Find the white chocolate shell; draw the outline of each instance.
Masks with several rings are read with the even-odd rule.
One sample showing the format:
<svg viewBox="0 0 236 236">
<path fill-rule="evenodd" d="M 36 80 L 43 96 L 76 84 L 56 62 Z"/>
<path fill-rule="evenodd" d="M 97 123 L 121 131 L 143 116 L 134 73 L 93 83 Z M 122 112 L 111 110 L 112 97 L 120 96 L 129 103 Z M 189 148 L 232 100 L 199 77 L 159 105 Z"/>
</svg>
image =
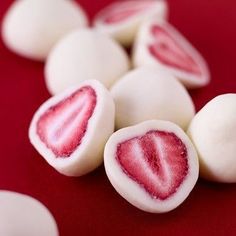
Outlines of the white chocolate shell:
<svg viewBox="0 0 236 236">
<path fill-rule="evenodd" d="M 224 94 L 216 97 L 206 104 L 195 116 L 189 126 L 188 133 L 198 152 L 200 161 L 200 175 L 206 179 L 219 182 L 232 183 L 236 183 L 236 94 Z"/>
<path fill-rule="evenodd" d="M 55 47 L 50 54 L 47 61 L 45 70 L 46 84 L 49 91 L 53 94 L 57 94 L 70 86 L 78 84 L 82 81 L 89 79 L 95 79 L 100 81 L 108 88 L 124 74 L 129 70 L 129 60 L 127 55 L 123 48 L 116 42 L 110 38 L 92 29 L 82 29 L 71 33 L 60 41 Z"/>
<path fill-rule="evenodd" d="M 88 22 L 87 17 L 83 9 L 73 0 L 23 0 L 19 1 L 14 1 L 4 17 L 2 29 L 2 36 L 5 43 L 9 49 L 22 56 L 32 59 L 44 61 L 52 48 L 57 42 L 60 39 L 65 35 L 74 29 L 87 26 Z"/>
<path fill-rule="evenodd" d="M 111 92 L 115 102 L 116 108 L 116 128 L 121 128 L 137 124 L 145 120 L 156 119 L 167 120 L 177 124 L 185 130 L 188 126 L 195 113 L 194 105 L 190 96 L 184 86 L 175 78 L 164 70 L 153 67 L 140 67 L 130 72 L 123 77 L 112 87 Z"/>
<path fill-rule="evenodd" d="M 59 236 L 57 225 L 52 215 L 46 207 L 41 203 L 35 199 L 31 197 L 26 195 L 8 191 L 1 190 L 0 193 L 0 235 L 5 236 L 43 236 L 41 235 Z"/>
</svg>

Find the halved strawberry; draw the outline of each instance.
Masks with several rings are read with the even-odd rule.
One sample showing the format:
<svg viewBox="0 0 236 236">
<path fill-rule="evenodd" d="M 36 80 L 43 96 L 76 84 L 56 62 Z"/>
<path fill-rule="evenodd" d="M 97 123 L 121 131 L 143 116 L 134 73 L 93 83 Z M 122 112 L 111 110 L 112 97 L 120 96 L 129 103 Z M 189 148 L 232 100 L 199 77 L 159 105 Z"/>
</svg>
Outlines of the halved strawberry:
<svg viewBox="0 0 236 236">
<path fill-rule="evenodd" d="M 156 3 L 157 2 L 153 0 L 137 1 L 129 0 L 131 1 L 115 2 L 108 6 L 97 14 L 97 18 L 100 18 L 101 21 L 102 19 L 104 23 L 109 24 L 117 24 L 123 21 L 127 20 L 135 15 L 140 14 L 151 9 Z"/>
<path fill-rule="evenodd" d="M 173 133 L 155 130 L 156 131 L 149 131 L 142 136 L 136 137 L 119 144 L 117 148 L 117 152 L 116 157 L 124 172 L 141 186 L 154 198 L 164 200 L 166 199 L 176 192 L 178 188 L 185 178 L 188 172 L 188 164 L 186 147 L 181 140 Z"/>
<path fill-rule="evenodd" d="M 55 168 L 60 172 L 66 175 L 77 176 L 85 174 L 94 169 L 102 163 L 102 154 L 105 143 L 114 130 L 114 103 L 112 98 L 107 90 L 100 82 L 93 80 L 89 80 L 58 95 L 50 99 L 43 104 L 35 114 L 30 126 L 29 133 L 30 141 L 42 156 Z"/>
<path fill-rule="evenodd" d="M 153 25 L 152 29 L 151 27 L 152 34 L 155 38 L 155 42 L 154 43 L 149 45 L 149 50 L 152 55 L 163 64 L 164 64 L 171 67 L 177 68 L 178 70 L 182 70 L 199 76 L 200 80 L 202 72 L 199 65 L 195 62 L 191 55 L 188 54 L 185 50 L 183 46 L 176 41 L 175 40 L 166 29 L 163 28 L 158 25 Z"/>
<path fill-rule="evenodd" d="M 42 114 L 37 122 L 37 126 L 36 131 L 42 142 L 44 142 L 47 147 L 52 150 L 56 157 L 69 157 L 81 143 L 82 139 L 86 133 L 88 124 L 90 119 L 94 112 L 96 105 L 97 99 L 95 91 L 92 87 L 86 86 L 79 89 L 72 94 L 71 95 L 55 105 L 51 107 L 43 114 Z"/>
<path fill-rule="evenodd" d="M 125 46 L 129 46 L 133 41 L 140 24 L 148 19 L 155 18 L 155 19 L 166 20 L 168 12 L 168 8 L 166 0 L 141 0 L 137 1 L 131 0 L 125 1 L 115 2 L 109 5 L 97 14 L 94 20 L 94 24 L 96 28 L 100 31 L 109 35 L 113 37 Z"/>
<path fill-rule="evenodd" d="M 143 210 L 151 212 L 164 212 L 172 210 L 184 201 L 191 191 L 197 181 L 199 169 L 198 161 L 196 151 L 185 133 L 176 125 L 170 122 L 153 120 L 144 122 L 138 125 L 120 130 L 113 134 L 106 145 L 105 152 L 105 166 L 107 175 L 115 189 L 127 200 L 135 206 Z"/>
<path fill-rule="evenodd" d="M 142 25 L 140 30 L 134 47 L 133 56 L 133 63 L 136 67 L 140 66 L 149 65 L 154 65 L 157 67 L 163 68 L 167 70 L 182 82 L 186 87 L 191 88 L 200 87 L 204 86 L 209 83 L 210 79 L 209 71 L 206 63 L 204 59 L 200 54 L 174 27 L 169 24 L 165 22 L 159 22 L 155 20 L 150 20 Z"/>
</svg>

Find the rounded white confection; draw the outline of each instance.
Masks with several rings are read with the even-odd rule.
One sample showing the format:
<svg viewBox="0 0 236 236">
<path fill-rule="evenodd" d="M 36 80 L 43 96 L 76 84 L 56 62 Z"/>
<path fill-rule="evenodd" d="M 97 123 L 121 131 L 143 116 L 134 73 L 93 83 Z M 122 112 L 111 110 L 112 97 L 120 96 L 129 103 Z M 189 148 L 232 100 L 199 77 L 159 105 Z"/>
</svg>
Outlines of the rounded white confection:
<svg viewBox="0 0 236 236">
<path fill-rule="evenodd" d="M 48 90 L 53 94 L 60 92 L 70 86 L 75 85 L 82 81 L 89 79 L 95 79 L 100 81 L 107 87 L 109 87 L 121 76 L 129 70 L 129 60 L 127 55 L 123 48 L 110 38 L 102 34 L 91 29 L 81 29 L 70 34 L 60 41 L 51 52 L 47 61 L 45 71 L 46 83 Z"/>
<path fill-rule="evenodd" d="M 129 202 L 133 205 L 142 210 L 153 213 L 162 213 L 167 212 L 172 210 L 178 206 L 187 198 L 189 194 L 192 190 L 198 178 L 199 171 L 199 167 L 197 154 L 191 142 L 183 130 L 176 125 L 170 122 L 166 121 L 154 120 L 149 120 L 151 121 L 146 121 L 137 125 L 119 130 L 112 135 L 109 139 L 105 147 L 104 156 L 104 161 L 106 173 L 111 183 L 118 193 Z M 156 130 L 160 131 L 171 132 L 175 134 L 183 142 L 186 147 L 188 155 L 188 173 L 176 192 L 171 196 L 164 200 L 156 199 L 152 197 L 136 182 L 131 179 L 122 169 L 116 158 L 117 145 L 125 141 L 135 137 L 145 135 L 149 131 L 153 131 L 151 130 Z"/>
<path fill-rule="evenodd" d="M 136 124 L 143 121 L 153 119 L 158 119 L 171 121 L 186 129 L 188 126 L 195 113 L 195 109 L 192 101 L 187 91 L 180 82 L 171 75 L 160 69 L 152 67 L 141 67 L 130 72 L 122 78 L 112 87 L 111 92 L 115 102 L 116 108 L 116 128 L 121 128 Z"/>
<path fill-rule="evenodd" d="M 13 3 L 6 14 L 3 21 L 2 32 L 3 39 L 8 48 L 20 55 L 29 58 L 37 60 L 45 60 L 51 49 L 60 38 L 72 30 L 81 27 L 87 26 L 88 22 L 87 17 L 81 7 L 73 0 L 20 0 Z"/>
<path fill-rule="evenodd" d="M 166 20 L 168 16 L 168 3 L 164 0 L 157 0 L 153 1 L 152 6 L 148 9 L 138 13 L 126 19 L 116 23 L 108 24 L 104 22 L 105 12 L 110 10 L 108 9 L 115 10 L 121 7 L 130 8 L 130 5 L 137 5 L 141 2 L 142 5 L 145 1 L 130 1 L 122 2 L 117 2 L 113 3 L 98 13 L 94 20 L 94 25 L 99 31 L 109 35 L 125 46 L 130 46 L 133 42 L 141 24 L 142 23 L 151 18 L 154 18 L 158 20 Z"/>
<path fill-rule="evenodd" d="M 109 137 L 114 131 L 115 108 L 113 100 L 107 89 L 99 82 L 95 80 L 88 80 L 75 87 L 70 88 L 56 96 L 52 97 L 39 108 L 35 114 L 30 125 L 29 132 L 29 137 L 32 144 L 36 149 L 45 159 L 48 163 L 61 173 L 68 176 L 80 176 L 86 174 L 99 166 L 103 160 L 103 152 L 105 144 Z M 95 90 L 97 99 L 95 110 L 89 120 L 86 132 L 81 143 L 73 153 L 69 157 L 65 158 L 55 157 L 55 155 L 41 140 L 37 134 L 36 127 L 37 122 L 41 116 L 43 114 L 51 107 L 68 97 L 75 91 L 84 86 L 91 86 Z"/>
<path fill-rule="evenodd" d="M 188 133 L 197 149 L 200 160 L 200 172 L 201 176 L 207 179 L 220 182 L 232 183 L 236 183 L 236 94 L 225 94 L 216 97 L 204 106 L 196 115 L 189 126 Z"/>
<path fill-rule="evenodd" d="M 171 25 L 169 23 L 162 21 L 158 21 L 154 19 L 150 19 L 142 24 L 138 33 L 136 40 L 134 44 L 132 56 L 132 62 L 134 67 L 138 67 L 142 66 L 151 65 L 167 70 L 177 78 L 188 88 L 193 88 L 202 87 L 208 84 L 210 80 L 210 73 L 207 64 L 205 60 L 200 54 L 189 42 L 186 38 Z M 195 75 L 189 72 L 177 69 L 165 64 L 165 65 L 152 55 L 149 51 L 148 46 L 155 42 L 155 38 L 151 32 L 151 27 L 154 25 L 158 25 L 164 28 L 175 40 L 195 61 L 198 65 L 203 75 Z"/>
<path fill-rule="evenodd" d="M 52 215 L 45 206 L 35 199 L 31 197 L 21 194 L 13 192 L 0 190 L 0 236 L 41 236 L 45 235 L 55 236 L 59 236 L 58 228 L 54 219 Z"/>
</svg>

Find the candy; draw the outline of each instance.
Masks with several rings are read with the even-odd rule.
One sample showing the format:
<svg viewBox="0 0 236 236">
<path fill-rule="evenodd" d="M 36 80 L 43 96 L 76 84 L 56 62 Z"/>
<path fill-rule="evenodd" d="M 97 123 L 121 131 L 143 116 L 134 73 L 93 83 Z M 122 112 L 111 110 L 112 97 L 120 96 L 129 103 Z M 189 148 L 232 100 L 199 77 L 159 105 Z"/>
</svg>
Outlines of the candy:
<svg viewBox="0 0 236 236">
<path fill-rule="evenodd" d="M 109 5 L 104 9 L 99 12 L 96 16 L 94 20 L 94 25 L 98 30 L 111 36 L 124 45 L 129 46 L 134 40 L 136 34 L 141 23 L 148 19 L 153 18 L 163 20 L 167 19 L 168 9 L 167 2 L 164 0 L 141 0 L 137 1 L 129 0 L 130 1 L 115 2 Z"/>
<path fill-rule="evenodd" d="M 176 125 L 170 122 L 153 120 L 147 121 L 137 125 L 119 130 L 110 137 L 106 145 L 104 155 L 104 161 L 106 173 L 112 185 L 120 195 L 133 205 L 147 212 L 158 213 L 166 212 L 172 210 L 182 203 L 187 197 L 193 188 L 198 178 L 199 166 L 196 152 L 192 144 L 186 134 Z"/>
<path fill-rule="evenodd" d="M 53 217 L 46 207 L 34 198 L 21 194 L 13 192 L 7 191 L 0 191 L 0 236 L 14 236 L 18 235 L 27 236 L 41 236 L 45 235 L 55 236 L 59 236 L 58 228 L 55 221 Z"/>
<path fill-rule="evenodd" d="M 2 35 L 5 43 L 11 50 L 25 57 L 38 60 L 44 60 L 55 43 L 63 36 L 72 30 L 79 27 L 85 27 L 87 24 L 87 18 L 82 8 L 73 0 L 23 0 L 19 1 L 14 1 L 14 2 L 8 11 L 3 21 Z"/>
<path fill-rule="evenodd" d="M 198 151 L 200 162 L 200 175 L 205 178 L 214 181 L 230 183 L 236 183 L 236 94 L 225 94 L 216 97 L 205 105 L 196 115 L 189 126 L 188 133 Z"/>
<path fill-rule="evenodd" d="M 122 78 L 112 87 L 111 92 L 115 102 L 116 108 L 116 128 L 120 128 L 130 126 L 149 119 L 159 119 L 171 121 L 186 129 L 188 126 L 195 113 L 194 105 L 187 91 L 178 80 L 171 75 L 160 69 L 152 67 L 144 67 L 142 68 L 138 68 L 130 72 Z"/>
<path fill-rule="evenodd" d="M 110 87 L 113 83 L 129 69 L 129 60 L 127 55 L 123 48 L 110 38 L 102 34 L 91 29 L 84 29 L 73 32 L 59 42 L 50 54 L 46 64 L 45 74 L 48 90 L 53 94 L 60 92 L 70 86 L 75 85 L 84 80 L 89 79 L 96 79 L 103 83 L 106 87 Z"/>
<path fill-rule="evenodd" d="M 31 123 L 29 131 L 30 141 L 37 150 L 45 159 L 48 163 L 61 173 L 70 176 L 78 176 L 83 175 L 93 170 L 101 164 L 103 160 L 103 150 L 107 140 L 114 130 L 114 103 L 111 96 L 107 90 L 102 84 L 95 80 L 88 80 L 75 87 L 69 89 L 45 102 L 38 110 L 35 114 Z"/>
<path fill-rule="evenodd" d="M 147 65 L 153 65 L 164 68 L 167 70 L 182 82 L 186 87 L 191 88 L 202 87 L 209 83 L 210 79 L 209 71 L 206 63 L 203 57 L 199 53 L 174 27 L 169 24 L 165 22 L 159 22 L 155 20 L 150 20 L 144 23 L 141 27 L 136 40 L 133 52 L 133 64 L 137 67 Z"/>
</svg>

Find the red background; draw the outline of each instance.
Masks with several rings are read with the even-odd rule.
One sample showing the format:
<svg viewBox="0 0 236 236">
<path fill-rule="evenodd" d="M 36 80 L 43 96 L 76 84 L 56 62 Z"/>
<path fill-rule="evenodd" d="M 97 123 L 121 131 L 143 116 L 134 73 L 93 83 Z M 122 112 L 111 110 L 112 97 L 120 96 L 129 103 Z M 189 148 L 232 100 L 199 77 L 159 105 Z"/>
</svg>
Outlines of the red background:
<svg viewBox="0 0 236 236">
<path fill-rule="evenodd" d="M 234 184 L 229 185 L 215 184 L 200 180 L 186 201 L 177 209 L 169 213 L 161 215 L 148 214 L 137 209 L 129 204 L 117 194 L 110 184 L 102 167 L 90 174 L 79 178 L 69 178 L 59 174 L 44 161 L 29 143 L 27 134 L 30 121 L 37 107 L 49 97 L 45 87 L 43 73 L 43 64 L 21 58 L 7 50 L 0 41 L 0 107 L 1 111 L 0 120 L 0 189 L 4 189 L 16 191 L 31 195 L 45 204 L 51 211 L 56 219 L 62 236 L 87 235 L 199 235 L 236 235 L 236 188 Z M 212 82 L 208 87 L 192 91 L 191 94 L 198 109 L 215 96 L 227 92 L 236 92 L 236 82 L 235 77 L 236 63 L 235 59 L 236 51 L 236 0 L 170 0 L 170 21 L 183 32 L 205 57 L 209 64 L 212 75 Z M 88 12 L 91 17 L 111 0 L 80 0 L 81 4 Z M 0 0 L 0 22 L 12 0 Z"/>
</svg>

